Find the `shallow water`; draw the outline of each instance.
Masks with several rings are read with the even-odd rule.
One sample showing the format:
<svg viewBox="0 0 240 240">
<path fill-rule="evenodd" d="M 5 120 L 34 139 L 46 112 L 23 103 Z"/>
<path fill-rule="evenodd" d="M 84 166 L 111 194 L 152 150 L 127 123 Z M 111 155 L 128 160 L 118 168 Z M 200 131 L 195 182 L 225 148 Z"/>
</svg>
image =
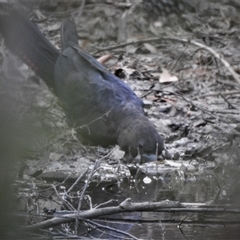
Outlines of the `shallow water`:
<svg viewBox="0 0 240 240">
<path fill-rule="evenodd" d="M 119 214 L 113 217 L 107 217 L 107 220 L 101 221 L 101 224 L 105 224 L 127 232 L 141 239 L 194 239 L 198 240 L 207 239 L 240 239 L 240 213 L 233 213 L 209 212 L 201 211 L 197 212 L 179 211 L 170 210 L 169 212 L 155 212 L 138 212 Z M 157 177 L 142 176 L 138 179 L 132 179 L 128 182 L 124 181 L 120 183 L 104 186 L 104 183 L 99 185 L 91 184 L 87 192 L 92 198 L 93 205 L 108 201 L 110 199 L 116 199 L 120 202 L 129 197 L 135 202 L 142 202 L 149 201 L 153 202 L 167 200 L 178 201 L 192 206 L 192 208 L 196 207 L 200 204 L 208 203 L 214 207 L 219 206 L 222 208 L 231 206 L 231 199 L 226 195 L 229 189 L 222 189 L 216 176 L 207 173 L 203 175 L 184 177 L 184 178 L 175 172 L 174 174 L 168 174 L 165 178 L 161 176 Z M 112 232 L 114 237 L 100 233 L 97 231 L 91 234 L 99 237 L 100 235 L 106 239 L 117 239 L 117 234 Z M 120 239 L 124 239 L 128 237 L 118 234 Z M 204 209 L 208 208 L 205 205 Z"/>
</svg>

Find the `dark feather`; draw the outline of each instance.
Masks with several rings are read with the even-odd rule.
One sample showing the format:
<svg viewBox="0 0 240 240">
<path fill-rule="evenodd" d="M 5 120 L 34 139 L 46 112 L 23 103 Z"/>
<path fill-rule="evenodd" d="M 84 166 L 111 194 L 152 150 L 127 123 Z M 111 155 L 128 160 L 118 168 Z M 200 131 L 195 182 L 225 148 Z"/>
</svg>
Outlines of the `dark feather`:
<svg viewBox="0 0 240 240">
<path fill-rule="evenodd" d="M 131 162 L 139 153 L 143 162 L 155 160 L 164 148 L 163 141 L 156 129 L 145 115 L 143 109 L 143 102 L 135 94 L 124 82 L 108 71 L 96 60 L 78 47 L 78 38 L 75 24 L 67 20 L 62 23 L 61 31 L 62 51 L 60 55 L 56 49 L 24 15 L 14 10 L 9 10 L 8 14 L 1 14 L 0 19 L 0 30 L 8 47 L 12 51 L 34 70 L 46 83 L 52 89 L 62 102 L 70 125 L 76 128 L 78 133 L 86 140 L 92 144 L 106 146 L 119 144 L 121 149 L 126 152 L 126 159 Z"/>
</svg>

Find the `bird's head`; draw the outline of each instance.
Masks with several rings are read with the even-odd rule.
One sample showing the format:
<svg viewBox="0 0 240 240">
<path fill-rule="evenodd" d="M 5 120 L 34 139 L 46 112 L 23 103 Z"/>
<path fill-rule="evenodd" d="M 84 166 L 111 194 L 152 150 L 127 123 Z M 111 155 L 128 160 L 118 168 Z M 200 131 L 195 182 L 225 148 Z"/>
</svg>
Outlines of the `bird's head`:
<svg viewBox="0 0 240 240">
<path fill-rule="evenodd" d="M 125 151 L 125 155 L 124 160 L 128 163 L 132 162 L 134 158 L 136 158 L 139 154 L 140 158 L 140 163 L 144 163 L 154 161 L 156 161 L 159 155 L 161 155 L 164 148 L 164 143 L 162 138 L 157 131 L 157 130 L 147 117 L 143 116 L 137 118 L 129 120 L 119 126 L 119 132 L 118 143 L 121 149 L 121 150 Z"/>
</svg>

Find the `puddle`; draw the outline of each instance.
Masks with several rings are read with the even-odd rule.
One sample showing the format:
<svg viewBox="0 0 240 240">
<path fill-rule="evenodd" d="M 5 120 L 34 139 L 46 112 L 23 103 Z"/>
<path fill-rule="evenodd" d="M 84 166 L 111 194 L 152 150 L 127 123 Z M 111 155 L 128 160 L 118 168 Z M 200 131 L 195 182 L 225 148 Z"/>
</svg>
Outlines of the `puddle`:
<svg viewBox="0 0 240 240">
<path fill-rule="evenodd" d="M 183 207 L 177 208 L 163 208 L 158 211 L 143 211 L 127 212 L 109 215 L 96 219 L 86 218 L 83 222 L 79 221 L 77 236 L 85 236 L 84 240 L 92 237 L 103 239 L 133 239 L 131 235 L 141 239 L 194 239 L 198 240 L 207 239 L 240 239 L 240 211 L 225 212 L 226 209 L 234 209 L 234 204 L 237 210 L 238 201 L 236 203 L 238 189 L 233 190 L 229 180 L 234 176 L 233 172 L 228 172 L 226 167 L 224 174 L 210 162 L 205 164 L 204 170 L 201 170 L 201 164 L 196 165 L 194 161 L 190 163 L 186 162 L 180 163 L 176 166 L 170 162 L 162 163 L 156 168 L 156 165 L 142 166 L 134 171 L 135 175 L 126 174 L 116 179 L 107 167 L 108 176 L 101 167 L 86 190 L 81 209 L 84 210 L 117 206 L 129 197 L 133 203 L 171 201 L 175 201 L 181 203 Z M 32 217 L 28 219 L 30 222 L 39 221 L 39 214 L 46 218 L 46 213 L 59 216 L 64 209 L 72 213 L 78 208 L 79 198 L 86 182 L 80 182 L 74 185 L 74 179 L 69 178 L 65 183 L 54 183 L 49 184 L 41 179 L 35 184 L 36 189 L 31 189 L 26 185 L 22 194 L 25 200 L 27 192 L 28 206 L 32 206 L 32 213 L 38 214 L 36 218 Z M 76 227 L 75 223 L 61 225 L 60 232 L 71 236 L 75 231 Z M 102 179 L 100 172 L 105 175 Z M 109 181 L 104 181 L 109 176 Z"/>
</svg>

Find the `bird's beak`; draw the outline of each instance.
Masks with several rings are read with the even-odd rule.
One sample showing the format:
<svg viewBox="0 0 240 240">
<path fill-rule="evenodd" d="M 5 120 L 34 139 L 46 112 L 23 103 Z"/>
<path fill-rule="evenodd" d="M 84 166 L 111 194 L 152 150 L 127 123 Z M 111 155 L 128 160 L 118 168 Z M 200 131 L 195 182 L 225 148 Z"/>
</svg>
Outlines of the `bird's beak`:
<svg viewBox="0 0 240 240">
<path fill-rule="evenodd" d="M 158 156 L 155 154 L 149 154 L 143 153 L 141 156 L 141 163 L 144 163 L 156 161 L 158 160 Z M 172 157 L 170 153 L 165 149 L 164 149 L 162 153 L 163 154 L 160 154 L 163 158 L 168 159 L 172 159 Z"/>
<path fill-rule="evenodd" d="M 149 154 L 143 153 L 141 156 L 141 163 L 145 163 L 150 162 L 157 161 L 157 155 L 155 154 Z"/>
</svg>

